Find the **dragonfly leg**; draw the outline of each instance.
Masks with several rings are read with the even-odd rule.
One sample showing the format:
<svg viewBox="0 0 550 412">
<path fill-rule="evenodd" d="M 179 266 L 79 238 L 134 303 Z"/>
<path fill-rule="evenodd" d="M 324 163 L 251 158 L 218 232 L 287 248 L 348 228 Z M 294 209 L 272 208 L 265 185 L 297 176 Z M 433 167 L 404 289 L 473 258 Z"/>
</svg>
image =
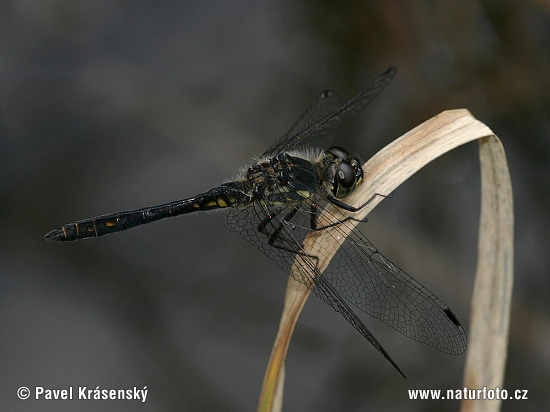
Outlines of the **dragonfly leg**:
<svg viewBox="0 0 550 412">
<path fill-rule="evenodd" d="M 356 212 L 360 210 L 369 204 L 376 196 L 380 196 L 385 198 L 388 197 L 392 197 L 392 195 L 386 195 L 378 193 L 374 193 L 365 203 L 357 207 L 349 205 L 331 196 L 327 197 L 330 202 L 334 205 L 350 212 Z"/>
<path fill-rule="evenodd" d="M 258 225 L 257 230 L 265 235 L 269 236 L 268 244 L 277 249 L 313 259 L 316 267 L 319 260 L 318 256 L 311 255 L 304 252 L 300 245 L 296 244 L 296 249 L 284 246 L 280 242 L 277 244 L 278 239 L 280 241 L 282 231 L 286 224 L 295 216 L 298 211 L 298 208 L 292 208 L 280 222 L 273 232 L 270 233 L 266 228 L 269 223 L 278 215 L 276 214 L 270 214 Z"/>
<path fill-rule="evenodd" d="M 272 246 L 279 236 L 284 226 L 285 222 L 289 222 L 295 215 L 298 211 L 298 208 L 293 208 L 281 221 L 279 224 L 271 234 L 266 229 L 267 225 L 278 215 L 276 214 L 269 214 L 258 226 L 258 231 L 264 234 L 269 235 L 269 239 L 268 243 Z"/>
<path fill-rule="evenodd" d="M 350 216 L 345 218 L 341 220 L 337 220 L 329 224 L 322 226 L 317 226 L 318 207 L 313 203 L 311 206 L 311 210 L 310 229 L 313 231 L 321 231 L 330 228 L 335 227 L 347 221 L 366 222 L 369 220 L 366 217 L 362 219 L 357 219 Z"/>
</svg>

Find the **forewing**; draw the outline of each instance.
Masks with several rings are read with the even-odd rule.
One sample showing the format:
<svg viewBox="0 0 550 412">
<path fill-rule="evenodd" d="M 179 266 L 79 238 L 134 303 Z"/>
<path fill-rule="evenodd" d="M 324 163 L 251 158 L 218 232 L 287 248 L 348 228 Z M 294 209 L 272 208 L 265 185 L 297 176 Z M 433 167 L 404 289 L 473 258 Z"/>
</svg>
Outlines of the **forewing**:
<svg viewBox="0 0 550 412">
<path fill-rule="evenodd" d="M 306 253 L 302 246 L 304 237 L 311 232 L 311 218 L 317 214 L 310 209 L 317 203 L 305 198 L 303 202 L 290 202 L 284 205 L 276 205 L 254 202 L 244 207 L 231 209 L 226 218 L 226 226 L 231 230 L 239 233 L 248 241 L 257 247 L 287 273 L 291 274 L 295 280 L 307 286 L 318 297 L 338 312 L 358 331 L 405 377 L 401 370 L 365 325 L 351 309 L 333 285 L 319 273 L 317 256 Z M 263 229 L 258 231 L 260 225 Z M 294 266 L 296 270 L 291 270 Z"/>
<path fill-rule="evenodd" d="M 291 149 L 299 145 L 306 144 L 314 140 L 331 134 L 337 129 L 343 119 L 350 117 L 363 109 L 379 95 L 396 74 L 396 68 L 391 68 L 377 78 L 369 85 L 358 93 L 344 104 L 339 107 L 339 100 L 333 92 L 328 91 L 321 94 L 310 106 L 298 120 L 285 136 L 268 149 L 262 156 L 273 156 L 277 154 Z"/>
<path fill-rule="evenodd" d="M 414 279 L 382 255 L 359 230 L 353 228 L 347 236 L 343 228 L 353 223 L 342 216 L 328 215 L 328 211 L 323 210 L 323 199 L 317 195 L 299 202 L 276 206 L 258 202 L 254 202 L 246 207 L 230 209 L 226 222 L 228 228 L 239 233 L 257 247 L 288 274 L 296 258 L 299 270 L 291 273 L 295 279 L 312 289 L 316 295 L 339 312 L 360 332 L 372 342 L 370 333 L 348 307 L 346 301 L 390 326 L 405 336 L 451 354 L 460 354 L 466 349 L 466 336 L 463 328 L 445 303 Z M 319 262 L 323 261 L 329 247 L 340 242 L 344 239 L 336 254 L 321 274 L 318 268 Z M 313 245 L 317 248 L 306 253 L 303 248 L 303 242 L 307 234 L 322 237 Z M 312 232 L 312 217 L 316 220 L 317 230 Z M 265 234 L 258 231 L 259 224 L 264 224 Z"/>
<path fill-rule="evenodd" d="M 279 153 L 284 152 L 295 146 L 298 142 L 296 137 L 302 132 L 313 126 L 317 122 L 338 110 L 341 106 L 341 102 L 338 96 L 330 90 L 326 90 L 321 93 L 318 98 L 313 101 L 300 116 L 287 133 L 263 153 L 261 157 L 272 157 Z"/>
<path fill-rule="evenodd" d="M 323 273 L 323 277 L 349 302 L 363 311 L 379 319 L 399 332 L 410 338 L 436 348 L 445 353 L 454 354 L 461 354 L 466 349 L 466 336 L 463 328 L 447 305 L 422 285 L 381 254 L 375 247 L 359 230 L 354 228 L 347 236 L 328 266 Z M 327 229 L 333 237 L 344 236 L 342 232 L 343 225 L 352 224 L 348 221 Z"/>
</svg>

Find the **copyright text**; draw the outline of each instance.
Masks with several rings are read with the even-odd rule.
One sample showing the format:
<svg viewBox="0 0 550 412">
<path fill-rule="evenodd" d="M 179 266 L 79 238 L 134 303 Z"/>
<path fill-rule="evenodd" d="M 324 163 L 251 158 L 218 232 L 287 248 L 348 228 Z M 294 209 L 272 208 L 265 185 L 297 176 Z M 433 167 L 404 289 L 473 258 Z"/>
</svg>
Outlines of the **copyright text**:
<svg viewBox="0 0 550 412">
<path fill-rule="evenodd" d="M 138 400 L 142 402 L 146 402 L 148 392 L 147 386 L 140 388 L 136 387 L 125 389 L 106 389 L 99 386 L 93 387 L 82 386 L 74 387 L 70 386 L 66 388 L 47 388 L 37 385 L 34 389 L 34 398 L 37 400 L 124 400 Z M 32 395 L 32 389 L 24 386 L 17 389 L 17 395 L 21 400 L 29 399 Z"/>
</svg>

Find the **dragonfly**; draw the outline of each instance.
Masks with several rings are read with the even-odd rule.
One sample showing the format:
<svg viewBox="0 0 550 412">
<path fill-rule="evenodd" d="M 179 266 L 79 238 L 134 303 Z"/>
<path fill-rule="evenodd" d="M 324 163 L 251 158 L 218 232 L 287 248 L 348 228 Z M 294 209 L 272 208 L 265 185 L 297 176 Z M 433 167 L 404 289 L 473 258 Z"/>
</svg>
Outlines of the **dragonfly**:
<svg viewBox="0 0 550 412">
<path fill-rule="evenodd" d="M 466 347 L 466 333 L 457 318 L 445 303 L 383 255 L 356 227 L 344 232 L 343 227 L 354 220 L 353 215 L 369 202 L 356 207 L 345 201 L 365 179 L 360 162 L 341 147 L 333 146 L 323 150 L 315 146 L 316 141 L 333 138 L 343 120 L 357 114 L 376 98 L 396 75 L 396 68 L 390 68 L 345 103 L 331 90 L 324 91 L 311 103 L 286 134 L 240 172 L 234 180 L 222 184 L 196 196 L 155 206 L 117 212 L 66 224 L 46 234 L 45 241 L 63 242 L 103 236 L 173 216 L 216 209 L 227 209 L 225 224 L 229 230 L 239 233 L 297 281 L 303 283 L 319 298 L 338 312 L 391 363 L 404 378 L 404 373 L 354 311 L 353 307 L 380 320 L 402 334 L 446 353 L 455 355 L 463 353 Z M 320 234 L 329 241 L 339 242 L 344 239 L 336 253 L 322 271 L 319 263 L 329 255 L 322 245 L 312 252 L 304 248 L 305 237 Z"/>
</svg>

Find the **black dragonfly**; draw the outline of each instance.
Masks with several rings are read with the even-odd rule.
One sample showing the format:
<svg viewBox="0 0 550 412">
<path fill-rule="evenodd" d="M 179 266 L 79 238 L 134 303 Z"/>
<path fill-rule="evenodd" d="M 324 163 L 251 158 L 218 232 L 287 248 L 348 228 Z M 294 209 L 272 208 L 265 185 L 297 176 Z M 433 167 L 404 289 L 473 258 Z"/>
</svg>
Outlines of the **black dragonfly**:
<svg viewBox="0 0 550 412">
<path fill-rule="evenodd" d="M 344 232 L 342 228 L 354 220 L 352 215 L 368 203 L 356 207 L 346 203 L 346 199 L 364 179 L 360 162 L 343 148 L 335 146 L 323 151 L 310 146 L 316 139 L 333 137 L 342 120 L 355 114 L 375 99 L 395 76 L 396 68 L 390 68 L 343 105 L 335 93 L 325 90 L 302 114 L 288 132 L 251 164 L 234 180 L 193 197 L 156 206 L 108 214 L 67 224 L 46 234 L 45 241 L 71 241 L 110 234 L 169 217 L 195 212 L 227 207 L 226 224 L 228 229 L 238 233 L 257 247 L 285 271 L 312 290 L 314 294 L 342 315 L 357 330 L 404 376 L 401 370 L 369 330 L 353 311 L 351 305 L 377 318 L 406 336 L 450 354 L 460 354 L 466 349 L 466 336 L 463 328 L 448 306 L 418 282 L 382 255 L 357 228 Z M 308 236 L 321 234 L 327 240 L 342 243 L 337 252 L 322 272 L 319 265 L 326 253 L 322 243 L 313 252 L 304 250 L 304 240 Z"/>
</svg>

